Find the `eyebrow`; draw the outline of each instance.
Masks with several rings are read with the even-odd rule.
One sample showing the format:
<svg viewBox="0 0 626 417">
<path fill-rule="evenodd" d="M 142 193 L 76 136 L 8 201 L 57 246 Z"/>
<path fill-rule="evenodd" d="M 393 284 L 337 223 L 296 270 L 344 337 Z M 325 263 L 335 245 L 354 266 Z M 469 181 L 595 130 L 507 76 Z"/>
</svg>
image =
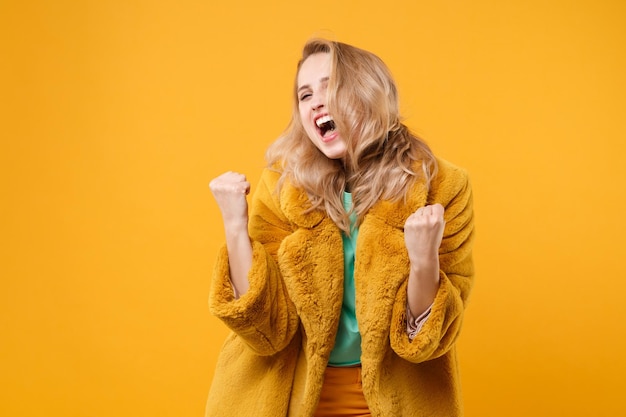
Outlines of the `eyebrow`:
<svg viewBox="0 0 626 417">
<path fill-rule="evenodd" d="M 297 90 L 298 94 L 301 90 L 306 89 L 311 87 L 307 84 L 300 86 Z M 324 77 L 320 79 L 320 82 L 325 82 L 329 81 L 329 77 Z"/>
</svg>

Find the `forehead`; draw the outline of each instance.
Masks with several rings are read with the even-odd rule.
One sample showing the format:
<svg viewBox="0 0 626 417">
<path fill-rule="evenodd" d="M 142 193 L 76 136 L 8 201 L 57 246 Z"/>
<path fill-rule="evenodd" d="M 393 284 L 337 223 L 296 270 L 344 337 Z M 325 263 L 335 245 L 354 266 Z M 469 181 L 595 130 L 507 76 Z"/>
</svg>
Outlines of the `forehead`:
<svg viewBox="0 0 626 417">
<path fill-rule="evenodd" d="M 310 85 L 320 81 L 321 79 L 330 77 L 330 54 L 326 53 L 317 53 L 308 57 L 302 64 L 298 73 L 297 81 L 298 87 L 305 85 Z"/>
</svg>

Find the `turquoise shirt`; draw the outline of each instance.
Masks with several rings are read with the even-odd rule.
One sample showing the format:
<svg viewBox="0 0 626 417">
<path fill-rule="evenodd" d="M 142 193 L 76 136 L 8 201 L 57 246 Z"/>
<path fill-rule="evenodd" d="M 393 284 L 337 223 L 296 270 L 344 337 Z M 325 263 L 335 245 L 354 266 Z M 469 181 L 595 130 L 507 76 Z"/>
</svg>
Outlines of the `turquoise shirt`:
<svg viewBox="0 0 626 417">
<path fill-rule="evenodd" d="M 351 224 L 351 234 L 348 236 L 342 232 L 344 256 L 344 290 L 343 301 L 339 325 L 334 347 L 330 355 L 329 364 L 335 366 L 348 366 L 360 363 L 361 349 L 361 339 L 356 318 L 355 305 L 354 264 L 355 263 L 356 243 L 358 232 L 356 225 L 356 216 L 354 213 L 350 216 Z M 344 207 L 348 212 L 352 206 L 352 197 L 350 193 L 344 192 Z"/>
</svg>

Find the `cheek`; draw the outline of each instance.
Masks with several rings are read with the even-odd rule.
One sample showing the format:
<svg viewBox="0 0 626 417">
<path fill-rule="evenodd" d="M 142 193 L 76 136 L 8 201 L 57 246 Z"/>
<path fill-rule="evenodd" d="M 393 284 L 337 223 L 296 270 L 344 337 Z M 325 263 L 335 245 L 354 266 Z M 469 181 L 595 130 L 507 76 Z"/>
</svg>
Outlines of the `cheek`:
<svg viewBox="0 0 626 417">
<path fill-rule="evenodd" d="M 300 107 L 299 111 L 300 121 L 301 124 L 305 130 L 306 131 L 310 131 L 311 127 L 310 123 L 308 123 L 309 118 L 309 114 L 307 110 Z"/>
<path fill-rule="evenodd" d="M 299 107 L 299 113 L 301 121 L 304 122 L 305 119 L 306 121 L 306 110 L 302 104 L 300 104 Z"/>
</svg>

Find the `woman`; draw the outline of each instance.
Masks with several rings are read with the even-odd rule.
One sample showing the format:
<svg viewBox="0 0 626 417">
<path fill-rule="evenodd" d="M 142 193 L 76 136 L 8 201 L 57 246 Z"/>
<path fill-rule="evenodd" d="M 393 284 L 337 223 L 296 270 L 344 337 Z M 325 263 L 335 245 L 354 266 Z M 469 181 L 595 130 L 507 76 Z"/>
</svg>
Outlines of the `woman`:
<svg viewBox="0 0 626 417">
<path fill-rule="evenodd" d="M 223 216 L 227 245 L 218 254 L 210 295 L 210 310 L 232 330 L 220 354 L 207 406 L 207 416 L 462 416 L 458 366 L 455 347 L 473 277 L 471 250 L 473 238 L 473 216 L 470 184 L 464 171 L 434 156 L 428 147 L 400 122 L 396 87 L 385 64 L 372 53 L 338 42 L 314 39 L 305 45 L 296 76 L 294 113 L 287 131 L 268 150 L 269 167 L 264 171 L 248 210 L 246 196 L 251 188 L 243 174 L 227 172 L 209 184 Z"/>
</svg>

